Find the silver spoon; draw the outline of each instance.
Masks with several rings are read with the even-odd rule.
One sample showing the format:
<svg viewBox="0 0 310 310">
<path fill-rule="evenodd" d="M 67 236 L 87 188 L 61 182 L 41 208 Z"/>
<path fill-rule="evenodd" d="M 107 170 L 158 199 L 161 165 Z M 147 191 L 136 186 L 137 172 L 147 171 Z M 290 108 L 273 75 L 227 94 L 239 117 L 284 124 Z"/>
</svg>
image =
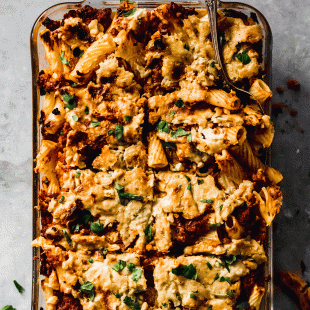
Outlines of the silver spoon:
<svg viewBox="0 0 310 310">
<path fill-rule="evenodd" d="M 215 57 L 218 64 L 220 66 L 222 75 L 226 83 L 230 88 L 234 90 L 241 95 L 245 95 L 249 97 L 253 96 L 248 92 L 242 89 L 235 86 L 229 77 L 226 70 L 223 59 L 222 54 L 220 51 L 218 37 L 217 11 L 217 4 L 218 0 L 203 0 L 202 2 L 206 7 L 207 8 L 211 34 L 212 42 L 215 54 Z M 260 103 L 258 102 L 259 107 L 262 113 L 265 114 L 263 109 Z"/>
</svg>

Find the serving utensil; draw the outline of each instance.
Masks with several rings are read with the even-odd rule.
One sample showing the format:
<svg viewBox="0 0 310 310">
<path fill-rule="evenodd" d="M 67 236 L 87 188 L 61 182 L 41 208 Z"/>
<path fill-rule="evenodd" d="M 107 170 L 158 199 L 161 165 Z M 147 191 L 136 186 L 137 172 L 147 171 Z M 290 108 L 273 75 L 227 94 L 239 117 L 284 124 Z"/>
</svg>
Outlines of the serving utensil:
<svg viewBox="0 0 310 310">
<path fill-rule="evenodd" d="M 252 96 L 249 92 L 235 86 L 229 77 L 224 62 L 222 54 L 220 50 L 218 35 L 217 11 L 217 4 L 218 0 L 206 0 L 202 1 L 207 8 L 210 27 L 211 37 L 215 55 L 216 60 L 221 69 L 220 69 L 224 80 L 227 86 L 232 89 L 237 93 L 239 97 L 246 97 L 248 98 Z M 261 112 L 265 115 L 265 113 L 260 103 L 258 102 L 259 107 Z"/>
</svg>

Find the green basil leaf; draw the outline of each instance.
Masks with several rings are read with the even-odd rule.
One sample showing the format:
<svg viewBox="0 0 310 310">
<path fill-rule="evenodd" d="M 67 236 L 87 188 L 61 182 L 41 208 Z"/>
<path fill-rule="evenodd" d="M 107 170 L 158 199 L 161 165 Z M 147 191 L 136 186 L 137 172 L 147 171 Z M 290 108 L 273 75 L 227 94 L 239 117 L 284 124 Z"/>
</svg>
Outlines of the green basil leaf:
<svg viewBox="0 0 310 310">
<path fill-rule="evenodd" d="M 203 199 L 199 201 L 202 201 L 200 202 L 211 204 L 213 203 L 213 200 L 209 199 Z"/>
<path fill-rule="evenodd" d="M 182 136 L 186 136 L 190 134 L 189 133 L 180 127 L 177 127 L 179 128 L 175 131 L 171 131 L 171 134 L 172 138 L 176 139 L 177 138 Z"/>
<path fill-rule="evenodd" d="M 72 229 L 74 233 L 78 233 L 80 229 L 79 223 L 78 223 L 72 227 Z"/>
<path fill-rule="evenodd" d="M 89 113 L 89 108 L 90 107 L 86 106 L 84 112 L 84 114 L 88 115 Z"/>
<path fill-rule="evenodd" d="M 118 140 L 120 140 L 122 138 L 123 134 L 123 126 L 116 124 L 115 127 L 115 135 Z"/>
<path fill-rule="evenodd" d="M 93 222 L 90 224 L 90 228 L 92 232 L 99 234 L 103 232 L 103 224 L 99 222 L 99 219 L 97 222 Z"/>
<path fill-rule="evenodd" d="M 84 224 L 88 224 L 88 223 L 92 218 L 92 216 L 89 210 L 83 209 L 82 212 L 82 221 Z"/>
<path fill-rule="evenodd" d="M 67 243 L 71 246 L 72 242 L 72 240 L 65 229 L 62 230 L 66 239 Z"/>
<path fill-rule="evenodd" d="M 218 278 L 219 280 L 219 274 L 217 273 L 214 278 L 214 280 L 215 282 Z"/>
<path fill-rule="evenodd" d="M 130 200 L 141 201 L 143 200 L 143 196 L 139 195 L 135 195 L 135 194 L 128 193 L 124 191 L 124 187 L 118 184 L 116 184 L 115 188 L 118 194 L 120 202 L 123 205 L 127 205 L 127 204 Z"/>
<path fill-rule="evenodd" d="M 104 255 L 107 254 L 108 250 L 106 248 L 102 250 L 102 254 Z"/>
<path fill-rule="evenodd" d="M 142 269 L 139 269 L 135 268 L 132 273 L 132 275 L 131 279 L 136 282 L 141 278 L 142 274 Z"/>
<path fill-rule="evenodd" d="M 190 298 L 195 299 L 199 298 L 193 293 L 190 293 Z"/>
<path fill-rule="evenodd" d="M 109 136 L 113 134 L 114 134 L 115 130 L 114 129 L 112 130 L 108 130 L 108 134 Z"/>
<path fill-rule="evenodd" d="M 212 305 L 209 305 L 207 309 L 208 310 L 212 310 Z"/>
<path fill-rule="evenodd" d="M 63 195 L 61 195 L 61 198 L 57 201 L 60 203 L 64 203 L 65 201 L 65 199 Z"/>
<path fill-rule="evenodd" d="M 191 183 L 189 183 L 187 187 L 188 190 L 191 191 L 192 187 Z"/>
<path fill-rule="evenodd" d="M 224 204 L 220 205 L 220 211 L 222 211 L 223 207 L 223 205 Z"/>
<path fill-rule="evenodd" d="M 101 125 L 101 122 L 93 122 L 91 123 L 93 127 L 96 127 Z"/>
<path fill-rule="evenodd" d="M 192 279 L 196 280 L 197 278 L 197 274 L 196 267 L 191 264 L 189 265 L 181 265 L 176 268 L 174 268 L 172 269 L 172 273 L 178 276 L 182 276 L 188 279 Z"/>
<path fill-rule="evenodd" d="M 75 178 L 79 178 L 81 174 L 81 172 L 79 171 L 77 171 L 75 177 Z"/>
<path fill-rule="evenodd" d="M 77 122 L 79 118 L 77 115 L 73 115 L 72 118 L 75 122 Z"/>
<path fill-rule="evenodd" d="M 209 65 L 213 68 L 215 68 L 215 62 L 214 61 Z"/>
<path fill-rule="evenodd" d="M 13 282 L 15 286 L 19 292 L 20 293 L 21 293 L 25 290 L 24 289 L 15 279 Z"/>
<path fill-rule="evenodd" d="M 93 263 L 93 258 L 89 258 L 91 259 L 88 259 L 88 262 Z"/>
<path fill-rule="evenodd" d="M 73 82 L 70 86 L 73 88 L 77 87 L 78 85 L 79 87 L 79 84 L 75 82 Z"/>
<path fill-rule="evenodd" d="M 204 183 L 204 180 L 200 179 L 198 179 L 198 185 L 200 185 Z"/>
<path fill-rule="evenodd" d="M 192 141 L 192 135 L 190 132 L 187 137 L 187 142 L 191 143 Z"/>
<path fill-rule="evenodd" d="M 92 282 L 88 281 L 86 283 L 82 284 L 80 288 L 79 287 L 79 291 L 89 296 L 90 300 L 93 300 L 95 296 L 94 288 L 94 284 Z"/>
<path fill-rule="evenodd" d="M 242 52 L 237 54 L 236 57 L 241 61 L 243 65 L 246 65 L 250 63 L 251 62 L 251 58 L 248 55 L 248 49 L 247 49 Z"/>
<path fill-rule="evenodd" d="M 152 227 L 151 225 L 147 225 L 145 229 L 144 230 L 145 236 L 146 234 L 147 242 L 150 242 L 152 239 Z"/>
<path fill-rule="evenodd" d="M 125 120 L 127 123 L 131 122 L 132 118 L 132 116 L 125 115 Z"/>
<path fill-rule="evenodd" d="M 61 57 L 60 55 L 59 58 L 63 64 L 68 65 L 66 66 L 72 67 L 70 61 L 69 61 L 65 58 L 64 57 L 64 51 L 62 51 L 61 53 Z"/>
<path fill-rule="evenodd" d="M 228 282 L 231 286 L 231 282 L 230 277 L 224 277 L 222 276 L 219 281 L 220 282 L 226 282 L 224 281 Z"/>
<path fill-rule="evenodd" d="M 7 305 L 5 306 L 4 306 L 0 309 L 3 310 L 16 310 L 15 307 L 14 309 L 12 305 Z"/>
<path fill-rule="evenodd" d="M 174 102 L 174 103 L 177 107 L 181 108 L 185 106 L 185 105 L 182 99 L 179 99 Z"/>
<path fill-rule="evenodd" d="M 136 268 L 135 264 L 131 263 L 129 263 L 128 262 L 127 267 L 130 272 L 133 272 Z"/>
<path fill-rule="evenodd" d="M 162 303 L 162 305 L 165 309 L 168 305 L 167 303 Z"/>
<path fill-rule="evenodd" d="M 127 296 L 126 296 L 123 301 L 127 306 L 133 310 L 140 310 L 141 308 L 140 304 L 136 301 L 135 301 L 131 298 Z"/>
<path fill-rule="evenodd" d="M 214 228 L 222 226 L 221 225 L 221 223 L 214 223 L 216 224 L 211 224 L 209 227 L 209 229 L 214 229 Z"/>
<path fill-rule="evenodd" d="M 158 124 L 156 128 L 158 130 L 161 132 L 169 133 L 170 131 L 169 126 L 167 122 L 163 120 L 161 120 Z"/>
<path fill-rule="evenodd" d="M 226 294 L 231 297 L 233 297 L 233 292 L 229 289 L 227 293 Z"/>
<path fill-rule="evenodd" d="M 124 17 L 128 17 L 134 15 L 134 14 L 136 11 L 135 7 L 134 9 L 130 10 L 131 11 L 124 12 L 122 13 Z"/>
<path fill-rule="evenodd" d="M 244 301 L 240 303 L 236 306 L 238 309 L 245 309 L 249 307 L 250 307 L 250 305 L 248 301 Z"/>
<path fill-rule="evenodd" d="M 122 293 L 112 293 L 114 294 L 116 298 L 120 299 L 123 295 Z"/>
<path fill-rule="evenodd" d="M 187 175 L 184 175 L 184 176 L 189 183 L 191 180 Z"/>
<path fill-rule="evenodd" d="M 67 103 L 66 106 L 69 109 L 73 109 L 75 108 L 77 104 L 75 100 L 74 101 L 74 96 L 69 94 L 64 94 L 63 97 L 63 101 Z"/>
<path fill-rule="evenodd" d="M 126 261 L 120 260 L 118 260 L 117 263 L 116 263 L 112 266 L 113 267 L 111 268 L 117 272 L 123 270 L 126 266 Z"/>
<path fill-rule="evenodd" d="M 207 266 L 211 271 L 213 269 L 212 265 L 208 262 L 207 261 Z"/>
</svg>

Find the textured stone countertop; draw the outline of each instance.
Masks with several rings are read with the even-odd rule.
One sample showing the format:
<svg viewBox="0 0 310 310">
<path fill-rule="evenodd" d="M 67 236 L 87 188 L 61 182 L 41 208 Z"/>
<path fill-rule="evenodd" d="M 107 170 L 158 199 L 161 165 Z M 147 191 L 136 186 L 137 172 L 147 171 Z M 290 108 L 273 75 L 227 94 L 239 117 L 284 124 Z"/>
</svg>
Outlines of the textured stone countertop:
<svg viewBox="0 0 310 310">
<path fill-rule="evenodd" d="M 32 233 L 32 120 L 31 75 L 29 40 L 31 28 L 37 16 L 48 7 L 61 1 L 57 0 L 42 1 L 38 0 L 0 0 L 0 172 L 0 195 L 1 213 L 0 236 L 1 247 L 0 254 L 0 307 L 11 304 L 18 310 L 29 310 L 31 306 L 31 273 L 32 255 L 30 245 Z M 273 54 L 273 87 L 283 87 L 285 92 L 281 95 L 275 92 L 274 102 L 287 104 L 287 108 L 275 118 L 276 135 L 272 148 L 272 165 L 283 173 L 284 179 L 281 184 L 284 196 L 284 202 L 281 213 L 275 218 L 274 233 L 274 252 L 275 268 L 289 270 L 303 276 L 305 280 L 310 280 L 310 140 L 310 109 L 309 105 L 310 79 L 310 0 L 244 0 L 244 2 L 256 7 L 266 16 L 272 28 L 274 41 Z M 275 310 L 294 310 L 298 308 L 279 289 L 275 287 Z M 301 83 L 301 91 L 295 92 L 286 88 L 286 81 L 294 77 Z M 25 290 L 23 294 L 19 294 L 13 284 L 14 279 L 24 286 Z M 301 260 L 306 265 L 306 270 L 301 271 Z M 297 110 L 297 115 L 289 112 Z"/>
</svg>

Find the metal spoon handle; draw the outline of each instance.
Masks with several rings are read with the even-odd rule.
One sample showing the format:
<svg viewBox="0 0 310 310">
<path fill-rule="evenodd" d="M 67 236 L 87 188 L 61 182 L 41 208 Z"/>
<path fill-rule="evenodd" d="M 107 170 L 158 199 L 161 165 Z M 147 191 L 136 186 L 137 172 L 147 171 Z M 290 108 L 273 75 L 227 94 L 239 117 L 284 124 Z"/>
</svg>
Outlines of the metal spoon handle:
<svg viewBox="0 0 310 310">
<path fill-rule="evenodd" d="M 220 51 L 218 36 L 217 12 L 217 4 L 218 0 L 205 0 L 204 4 L 205 4 L 208 12 L 208 16 L 209 20 L 211 37 L 216 60 L 221 69 L 221 72 L 224 79 L 227 85 L 231 88 L 246 96 L 251 97 L 250 93 L 242 89 L 235 86 L 231 81 L 226 70 L 223 59 L 222 54 Z M 258 103 L 260 110 L 264 115 L 264 111 L 260 103 Z"/>
</svg>

